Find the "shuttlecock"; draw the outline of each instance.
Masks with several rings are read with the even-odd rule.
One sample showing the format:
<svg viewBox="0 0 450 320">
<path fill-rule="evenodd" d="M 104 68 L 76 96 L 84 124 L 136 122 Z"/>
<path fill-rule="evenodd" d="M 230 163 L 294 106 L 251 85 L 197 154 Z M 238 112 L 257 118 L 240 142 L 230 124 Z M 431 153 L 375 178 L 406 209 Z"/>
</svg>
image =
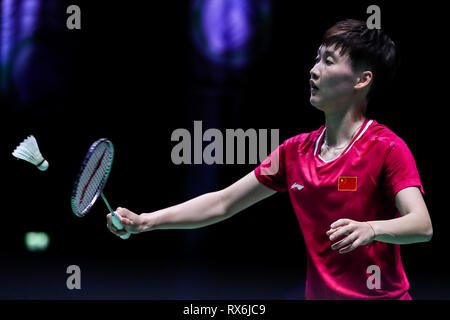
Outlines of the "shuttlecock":
<svg viewBox="0 0 450 320">
<path fill-rule="evenodd" d="M 20 145 L 16 147 L 12 154 L 16 158 L 24 160 L 35 165 L 39 170 L 44 171 L 48 169 L 49 164 L 43 157 L 38 147 L 37 141 L 33 135 L 29 135 L 24 141 L 20 143 Z"/>
</svg>

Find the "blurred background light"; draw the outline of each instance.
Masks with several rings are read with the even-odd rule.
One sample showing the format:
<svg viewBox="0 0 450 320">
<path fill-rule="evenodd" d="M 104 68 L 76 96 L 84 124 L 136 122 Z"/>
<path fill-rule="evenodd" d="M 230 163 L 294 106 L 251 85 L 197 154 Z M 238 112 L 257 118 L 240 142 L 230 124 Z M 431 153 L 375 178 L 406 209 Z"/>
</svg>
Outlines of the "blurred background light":
<svg viewBox="0 0 450 320">
<path fill-rule="evenodd" d="M 65 51 L 66 42 L 70 40 L 65 34 L 65 15 L 63 9 L 64 2 L 56 0 L 5 0 L 0 2 L 1 6 L 0 43 L 0 89 L 2 93 L 14 93 L 23 103 L 27 103 L 50 96 L 61 90 L 64 79 L 63 74 L 64 59 L 67 55 Z"/>
<path fill-rule="evenodd" d="M 27 232 L 25 235 L 25 246 L 27 250 L 32 252 L 41 251 L 45 251 L 48 247 L 50 242 L 50 238 L 48 234 L 44 232 Z"/>
<path fill-rule="evenodd" d="M 259 55 L 265 47 L 269 38 L 270 8 L 270 0 L 194 0 L 192 7 L 192 16 L 191 31 L 194 42 L 199 51 L 211 61 L 215 63 L 232 67 L 241 67 L 246 65 Z"/>
</svg>

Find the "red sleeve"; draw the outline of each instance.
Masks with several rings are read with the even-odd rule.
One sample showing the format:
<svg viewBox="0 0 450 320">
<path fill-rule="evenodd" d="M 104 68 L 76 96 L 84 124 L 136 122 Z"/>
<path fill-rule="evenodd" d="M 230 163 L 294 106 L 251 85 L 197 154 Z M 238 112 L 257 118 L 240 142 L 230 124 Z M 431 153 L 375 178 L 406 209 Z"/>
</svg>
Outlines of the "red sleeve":
<svg viewBox="0 0 450 320">
<path fill-rule="evenodd" d="M 415 160 L 410 150 L 404 141 L 401 141 L 392 146 L 388 153 L 384 163 L 384 178 L 386 191 L 389 198 L 394 199 L 397 193 L 401 190 L 408 187 L 418 187 L 424 195 L 424 192 L 420 177 L 416 165 Z"/>
<path fill-rule="evenodd" d="M 272 189 L 278 192 L 284 192 L 287 190 L 286 181 L 285 158 L 286 149 L 285 151 L 286 140 L 285 142 L 276 148 L 254 171 L 255 175 L 259 182 Z"/>
</svg>

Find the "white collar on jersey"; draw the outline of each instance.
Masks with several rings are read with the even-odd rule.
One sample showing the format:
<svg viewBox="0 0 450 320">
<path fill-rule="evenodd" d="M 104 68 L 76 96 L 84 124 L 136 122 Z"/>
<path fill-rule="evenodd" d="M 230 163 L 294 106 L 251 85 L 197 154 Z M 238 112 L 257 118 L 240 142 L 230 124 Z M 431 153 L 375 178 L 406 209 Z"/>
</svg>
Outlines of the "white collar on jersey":
<svg viewBox="0 0 450 320">
<path fill-rule="evenodd" d="M 343 154 L 347 153 L 349 151 L 356 141 L 358 141 L 368 128 L 373 122 L 373 120 L 369 120 L 366 125 L 360 133 L 352 143 L 345 151 Z M 326 127 L 325 127 L 319 137 L 316 142 L 314 153 L 314 155 L 317 155 L 318 147 L 319 147 L 319 143 L 321 140 L 326 130 Z"/>
</svg>

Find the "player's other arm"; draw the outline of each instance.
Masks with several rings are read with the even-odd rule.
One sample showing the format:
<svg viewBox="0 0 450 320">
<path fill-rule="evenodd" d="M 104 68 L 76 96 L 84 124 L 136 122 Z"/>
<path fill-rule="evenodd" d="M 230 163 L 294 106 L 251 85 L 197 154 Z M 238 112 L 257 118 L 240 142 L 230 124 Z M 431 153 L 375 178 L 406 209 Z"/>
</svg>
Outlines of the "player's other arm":
<svg viewBox="0 0 450 320">
<path fill-rule="evenodd" d="M 272 195 L 276 192 L 260 183 L 256 178 L 253 171 L 228 187 L 219 191 L 207 193 L 177 205 L 149 213 L 136 214 L 124 208 L 119 208 L 116 210 L 122 217 L 121 222 L 129 233 L 136 233 L 160 229 L 188 229 L 199 228 L 219 222 L 231 217 L 237 213 L 254 204 Z M 108 229 L 117 235 L 121 235 L 127 232 L 115 229 L 111 222 L 110 213 L 107 217 L 108 221 Z"/>
<path fill-rule="evenodd" d="M 357 248 L 358 246 L 366 244 L 374 240 L 394 244 L 407 244 L 430 241 L 433 234 L 433 230 L 430 216 L 422 195 L 418 187 L 407 187 L 398 192 L 395 198 L 396 206 L 400 213 L 401 217 L 385 220 L 360 222 L 349 219 L 340 219 L 333 223 L 330 230 L 326 233 L 332 242 L 337 240 L 343 236 L 347 236 L 331 245 L 332 250 L 339 250 L 340 253 L 347 253 Z"/>
<path fill-rule="evenodd" d="M 396 202 L 396 206 L 402 216 L 398 218 L 390 220 L 374 221 L 370 222 L 376 234 L 375 240 L 385 242 L 399 244 L 404 244 L 420 242 L 426 242 L 432 239 L 433 231 L 430 215 L 419 189 L 415 187 L 408 187 L 398 192 L 395 198 Z"/>
</svg>

